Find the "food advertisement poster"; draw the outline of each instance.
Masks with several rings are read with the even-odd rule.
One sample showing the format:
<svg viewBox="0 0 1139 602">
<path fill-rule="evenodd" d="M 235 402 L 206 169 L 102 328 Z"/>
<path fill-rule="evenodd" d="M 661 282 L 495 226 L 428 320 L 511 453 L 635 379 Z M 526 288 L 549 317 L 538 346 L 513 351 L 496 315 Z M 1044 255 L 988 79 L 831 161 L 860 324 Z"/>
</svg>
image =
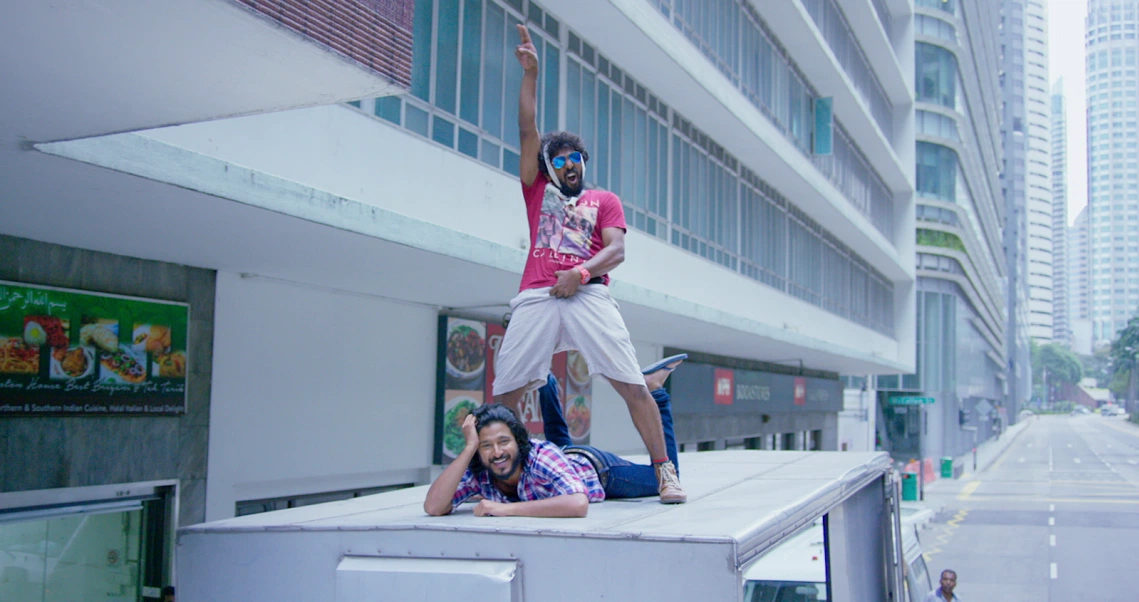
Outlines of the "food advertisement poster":
<svg viewBox="0 0 1139 602">
<path fill-rule="evenodd" d="M 0 281 L 0 416 L 60 414 L 75 415 L 171 415 L 185 412 L 189 310 L 186 304 L 114 296 Z"/>
<path fill-rule="evenodd" d="M 461 429 L 462 421 L 471 411 L 485 403 L 492 403 L 495 359 L 506 330 L 499 324 L 451 316 L 441 316 L 439 323 L 439 362 L 437 374 L 436 464 L 448 463 L 461 453 L 465 444 Z M 592 403 L 592 380 L 583 357 L 574 350 L 554 355 L 551 370 L 559 384 L 559 397 L 571 438 L 575 444 L 589 444 Z M 525 394 L 514 409 L 526 426 L 532 438 L 544 439 L 544 424 L 537 390 Z"/>
</svg>

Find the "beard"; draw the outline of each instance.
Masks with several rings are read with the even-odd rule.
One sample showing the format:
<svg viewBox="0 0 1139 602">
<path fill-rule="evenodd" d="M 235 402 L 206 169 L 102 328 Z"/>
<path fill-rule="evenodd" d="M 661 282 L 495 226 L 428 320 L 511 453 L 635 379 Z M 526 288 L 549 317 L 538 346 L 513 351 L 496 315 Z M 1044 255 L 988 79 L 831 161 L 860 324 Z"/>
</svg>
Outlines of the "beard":
<svg viewBox="0 0 1139 602">
<path fill-rule="evenodd" d="M 519 467 L 521 462 L 521 457 L 516 454 L 506 467 L 504 474 L 499 474 L 492 463 L 485 463 L 486 466 L 491 475 L 498 480 L 505 480 L 515 473 Z"/>
<path fill-rule="evenodd" d="M 572 186 L 567 183 L 565 176 L 561 180 L 561 184 L 559 188 L 563 195 L 567 197 L 575 197 L 580 195 L 584 190 L 584 182 L 581 174 L 579 170 L 575 169 L 571 172 L 577 176 L 577 180 L 576 184 Z M 564 175 L 567 176 L 570 172 L 568 172 Z"/>
</svg>

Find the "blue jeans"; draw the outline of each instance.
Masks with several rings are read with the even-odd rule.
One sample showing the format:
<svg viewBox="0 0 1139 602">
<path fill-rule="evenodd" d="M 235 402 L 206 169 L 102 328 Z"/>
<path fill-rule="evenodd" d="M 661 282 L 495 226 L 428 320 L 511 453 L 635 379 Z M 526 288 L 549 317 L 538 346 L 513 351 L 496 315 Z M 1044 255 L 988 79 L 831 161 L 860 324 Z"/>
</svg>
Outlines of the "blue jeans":
<svg viewBox="0 0 1139 602">
<path fill-rule="evenodd" d="M 616 455 L 591 446 L 574 446 L 572 442 L 557 391 L 557 381 L 551 373 L 544 386 L 539 389 L 539 398 L 544 424 L 544 433 L 547 440 L 570 452 L 578 450 L 594 463 L 607 498 L 630 498 L 656 496 L 659 492 L 654 466 L 635 464 Z M 662 388 L 651 392 L 660 412 L 668 457 L 679 473 L 676 442 L 669 394 Z"/>
</svg>

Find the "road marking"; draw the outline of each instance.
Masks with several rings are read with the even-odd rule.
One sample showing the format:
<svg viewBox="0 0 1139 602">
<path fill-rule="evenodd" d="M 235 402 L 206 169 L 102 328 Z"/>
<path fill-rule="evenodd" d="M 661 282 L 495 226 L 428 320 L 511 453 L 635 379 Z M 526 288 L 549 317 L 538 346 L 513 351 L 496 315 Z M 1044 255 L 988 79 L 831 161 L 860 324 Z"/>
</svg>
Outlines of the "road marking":
<svg viewBox="0 0 1139 602">
<path fill-rule="evenodd" d="M 1079 458 L 1074 458 L 1074 462 L 1077 464 L 1079 464 L 1081 463 L 1081 459 Z"/>
<path fill-rule="evenodd" d="M 968 507 L 960 510 L 955 514 L 954 518 L 949 520 L 936 536 L 936 542 L 928 550 L 923 553 L 923 557 L 928 563 L 934 555 L 940 553 L 943 545 L 948 545 L 950 539 L 955 531 L 959 528 L 961 523 L 969 512 Z"/>
<path fill-rule="evenodd" d="M 1051 579 L 1057 579 L 1058 577 L 1057 563 L 1052 562 L 1050 566 L 1050 573 Z"/>
<path fill-rule="evenodd" d="M 1053 533 L 1050 536 L 1050 546 L 1055 548 L 1056 544 L 1056 537 Z"/>
<path fill-rule="evenodd" d="M 1018 463 L 1023 463 L 1025 462 L 1025 458 L 1023 457 L 1022 457 L 1018 459 Z"/>
<path fill-rule="evenodd" d="M 1127 459 L 1127 462 L 1132 465 L 1136 465 L 1137 463 L 1138 462 L 1134 459 Z"/>
<path fill-rule="evenodd" d="M 977 479 L 966 484 L 962 489 L 958 496 L 958 500 L 963 501 L 967 501 L 971 495 L 975 492 L 982 482 Z"/>
<path fill-rule="evenodd" d="M 1052 512 L 1055 510 L 1055 504 L 1050 504 L 1049 507 L 1049 511 Z"/>
<path fill-rule="evenodd" d="M 1067 443 L 1067 447 L 1072 449 L 1073 445 L 1069 443 L 1068 445 Z"/>
<path fill-rule="evenodd" d="M 1055 524 L 1055 518 L 1053 517 L 1049 517 L 1048 522 L 1049 526 L 1054 526 Z"/>
<path fill-rule="evenodd" d="M 1107 448 L 1110 449 L 1114 448 L 1113 447 L 1113 445 L 1111 444 L 1107 444 Z"/>
<path fill-rule="evenodd" d="M 1051 445 L 1049 448 L 1049 471 L 1052 472 L 1053 470 L 1053 453 Z"/>
</svg>

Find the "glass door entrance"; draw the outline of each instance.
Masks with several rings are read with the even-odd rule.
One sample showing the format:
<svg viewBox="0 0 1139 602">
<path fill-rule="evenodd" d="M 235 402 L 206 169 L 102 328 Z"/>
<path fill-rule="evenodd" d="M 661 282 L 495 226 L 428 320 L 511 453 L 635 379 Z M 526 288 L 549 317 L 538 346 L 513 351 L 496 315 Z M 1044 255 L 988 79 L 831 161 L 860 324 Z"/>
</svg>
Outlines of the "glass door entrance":
<svg viewBox="0 0 1139 602">
<path fill-rule="evenodd" d="M 165 573 L 166 509 L 162 498 L 152 498 L 89 504 L 58 508 L 36 509 L 0 514 L 0 600 L 7 602 L 61 602 L 79 600 L 94 600 L 142 602 L 156 596 Z"/>
</svg>

